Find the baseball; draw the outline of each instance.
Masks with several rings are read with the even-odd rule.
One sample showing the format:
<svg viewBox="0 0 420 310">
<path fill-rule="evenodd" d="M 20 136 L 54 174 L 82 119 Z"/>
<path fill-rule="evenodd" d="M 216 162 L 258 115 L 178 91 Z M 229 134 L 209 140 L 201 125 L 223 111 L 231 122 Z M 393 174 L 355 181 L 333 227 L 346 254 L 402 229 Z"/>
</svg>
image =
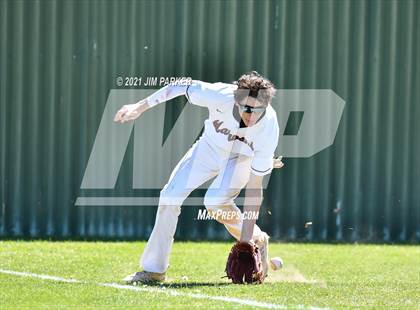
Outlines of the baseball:
<svg viewBox="0 0 420 310">
<path fill-rule="evenodd" d="M 272 270 L 277 270 L 282 268 L 283 266 L 283 262 L 281 258 L 277 257 L 274 257 L 270 259 L 270 266 Z"/>
</svg>

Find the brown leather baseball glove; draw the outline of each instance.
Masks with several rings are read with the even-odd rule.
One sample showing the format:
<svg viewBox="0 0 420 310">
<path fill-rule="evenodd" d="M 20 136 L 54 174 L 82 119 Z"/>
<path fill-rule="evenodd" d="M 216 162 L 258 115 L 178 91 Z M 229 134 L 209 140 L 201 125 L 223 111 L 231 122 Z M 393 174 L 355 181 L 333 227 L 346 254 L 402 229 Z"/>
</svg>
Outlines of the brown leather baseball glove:
<svg viewBox="0 0 420 310">
<path fill-rule="evenodd" d="M 261 256 L 260 252 L 258 248 L 255 244 L 250 244 L 246 242 L 237 242 L 231 249 L 227 262 L 225 270 L 228 278 L 232 280 L 233 283 L 238 284 L 249 283 L 259 284 L 263 283 L 264 279 Z"/>
</svg>

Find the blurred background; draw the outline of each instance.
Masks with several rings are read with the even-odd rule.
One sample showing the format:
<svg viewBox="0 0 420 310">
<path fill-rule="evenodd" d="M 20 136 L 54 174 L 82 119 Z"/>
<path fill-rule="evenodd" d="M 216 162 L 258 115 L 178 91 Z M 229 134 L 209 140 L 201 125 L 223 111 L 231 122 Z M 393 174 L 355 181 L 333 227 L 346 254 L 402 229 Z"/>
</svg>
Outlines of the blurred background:
<svg viewBox="0 0 420 310">
<path fill-rule="evenodd" d="M 284 158 L 285 168 L 272 172 L 258 224 L 275 239 L 318 242 L 329 241 L 407 242 L 418 243 L 420 239 L 420 47 L 420 1 L 177 1 L 0 1 L 0 234 L 1 238 L 147 239 L 153 226 L 156 207 L 115 206 L 75 207 L 78 196 L 147 196 L 159 194 L 159 190 L 132 190 L 133 153 L 131 140 L 115 190 L 80 190 L 81 183 L 110 90 L 117 88 L 116 77 L 185 76 L 209 82 L 231 82 L 244 72 L 255 70 L 272 80 L 279 89 L 331 89 L 346 102 L 334 144 L 309 158 Z M 186 206 L 182 208 L 176 239 L 230 240 L 223 226 L 216 221 L 195 221 L 199 207 Z M 185 105 L 186 98 L 179 98 L 166 107 L 167 134 Z M 203 196 L 199 189 L 192 195 Z"/>
</svg>

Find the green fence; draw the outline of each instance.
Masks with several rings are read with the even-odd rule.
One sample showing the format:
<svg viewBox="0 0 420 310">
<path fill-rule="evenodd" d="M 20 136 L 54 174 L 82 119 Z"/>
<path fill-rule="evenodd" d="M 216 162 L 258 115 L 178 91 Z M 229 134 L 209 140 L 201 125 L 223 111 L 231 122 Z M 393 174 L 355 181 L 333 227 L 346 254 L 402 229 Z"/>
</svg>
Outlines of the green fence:
<svg viewBox="0 0 420 310">
<path fill-rule="evenodd" d="M 1 184 L 0 237 L 106 238 L 147 238 L 153 226 L 156 207 L 75 207 L 75 201 L 78 196 L 109 195 L 109 190 L 81 190 L 80 186 L 110 89 L 116 88 L 117 76 L 188 76 L 205 81 L 232 81 L 245 71 L 256 70 L 267 76 L 281 89 L 331 89 L 347 102 L 333 146 L 309 158 L 285 158 L 286 167 L 273 173 L 267 190 L 259 224 L 275 238 L 299 240 L 359 240 L 403 242 L 420 240 L 420 80 L 420 1 L 172 1 L 0 1 L 0 174 Z M 195 221 L 198 207 L 183 207 L 176 237 L 191 239 L 229 239 L 222 225 L 214 222 Z M 148 195 L 159 192 L 131 190 L 132 146 L 128 149 L 114 195 Z M 182 109 L 185 99 L 175 102 L 166 108 L 167 132 Z"/>
</svg>

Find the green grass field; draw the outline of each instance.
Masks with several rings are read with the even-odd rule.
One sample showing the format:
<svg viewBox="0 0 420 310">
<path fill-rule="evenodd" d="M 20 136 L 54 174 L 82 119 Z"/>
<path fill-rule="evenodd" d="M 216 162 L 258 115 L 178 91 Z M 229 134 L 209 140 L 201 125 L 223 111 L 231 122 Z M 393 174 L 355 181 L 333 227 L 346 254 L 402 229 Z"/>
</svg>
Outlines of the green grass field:
<svg viewBox="0 0 420 310">
<path fill-rule="evenodd" d="M 340 245 L 270 243 L 270 256 L 281 256 L 286 266 L 282 270 L 271 273 L 264 285 L 232 285 L 224 277 L 224 266 L 231 243 L 211 243 L 207 242 L 175 243 L 168 275 L 169 281 L 163 285 L 122 286 L 122 278 L 138 269 L 138 257 L 144 246 L 145 242 L 30 242 L 0 241 L 0 309 L 79 308 L 88 309 L 111 308 L 145 308 L 160 309 L 164 308 L 193 309 L 202 307 L 215 309 L 226 308 L 244 308 L 267 307 L 285 309 L 320 307 L 333 309 L 358 308 L 387 309 L 420 309 L 420 246 Z M 41 279 L 35 275 L 46 275 L 81 281 L 69 284 L 60 279 Z M 9 272 L 25 272 L 33 275 L 13 274 Z M 111 288 L 108 283 L 118 283 Z"/>
</svg>

